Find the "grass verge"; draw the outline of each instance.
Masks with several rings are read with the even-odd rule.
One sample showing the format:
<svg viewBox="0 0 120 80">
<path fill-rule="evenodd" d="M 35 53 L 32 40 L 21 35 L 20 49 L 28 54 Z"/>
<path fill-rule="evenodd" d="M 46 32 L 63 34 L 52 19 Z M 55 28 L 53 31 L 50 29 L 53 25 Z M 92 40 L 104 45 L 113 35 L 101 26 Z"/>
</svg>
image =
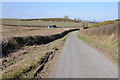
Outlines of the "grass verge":
<svg viewBox="0 0 120 80">
<path fill-rule="evenodd" d="M 94 37 L 92 34 L 92 36 L 79 33 L 78 32 L 77 36 L 79 39 L 91 46 L 97 49 L 99 49 L 102 53 L 106 53 L 104 54 L 111 59 L 114 63 L 118 64 L 118 46 L 117 43 L 118 45 L 117 38 L 116 37 L 104 35 L 98 36 L 94 35 Z"/>
</svg>

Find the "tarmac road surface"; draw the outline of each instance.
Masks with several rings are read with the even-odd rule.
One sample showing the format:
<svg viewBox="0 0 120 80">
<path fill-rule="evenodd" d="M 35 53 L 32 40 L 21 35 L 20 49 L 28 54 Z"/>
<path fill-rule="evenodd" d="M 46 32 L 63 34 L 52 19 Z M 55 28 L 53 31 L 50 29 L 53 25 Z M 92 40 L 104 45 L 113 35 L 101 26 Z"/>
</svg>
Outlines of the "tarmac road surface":
<svg viewBox="0 0 120 80">
<path fill-rule="evenodd" d="M 66 43 L 65 44 L 64 48 L 61 54 L 60 55 L 59 59 L 56 64 L 55 68 L 54 68 L 52 73 L 50 74 L 49 78 L 118 78 L 118 66 L 110 61 L 110 60 L 98 52 L 94 49 L 90 47 L 81 41 L 77 38 L 77 31 L 76 31 L 72 33 L 71 33 L 67 39 Z"/>
</svg>

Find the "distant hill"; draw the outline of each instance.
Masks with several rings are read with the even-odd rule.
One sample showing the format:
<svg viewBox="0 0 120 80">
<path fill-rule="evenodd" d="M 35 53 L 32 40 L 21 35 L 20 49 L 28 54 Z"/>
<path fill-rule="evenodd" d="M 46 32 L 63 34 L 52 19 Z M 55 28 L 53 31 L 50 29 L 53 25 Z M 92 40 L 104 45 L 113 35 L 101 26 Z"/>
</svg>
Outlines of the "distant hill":
<svg viewBox="0 0 120 80">
<path fill-rule="evenodd" d="M 93 28 L 102 26 L 110 24 L 113 24 L 119 21 L 120 21 L 120 19 L 118 19 L 114 20 L 106 21 L 94 24 L 89 27 L 92 28 Z"/>
<path fill-rule="evenodd" d="M 55 25 L 59 27 L 79 27 L 83 26 L 83 23 L 91 25 L 94 24 L 88 21 L 74 20 L 70 19 L 58 18 L 48 18 L 34 19 L 11 19 L 7 18 L 9 19 L 5 18 L 7 19 L 2 19 L 2 25 L 7 25 L 11 26 L 9 25 L 17 26 L 15 25 L 20 26 L 22 25 L 27 26 L 44 26 Z"/>
</svg>

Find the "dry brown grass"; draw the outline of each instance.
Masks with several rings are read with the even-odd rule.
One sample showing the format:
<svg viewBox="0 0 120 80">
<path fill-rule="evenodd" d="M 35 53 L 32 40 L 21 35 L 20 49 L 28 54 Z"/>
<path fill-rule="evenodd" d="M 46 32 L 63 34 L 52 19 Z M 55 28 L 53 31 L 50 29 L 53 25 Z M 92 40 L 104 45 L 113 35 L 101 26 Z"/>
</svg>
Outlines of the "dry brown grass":
<svg viewBox="0 0 120 80">
<path fill-rule="evenodd" d="M 81 33 L 89 35 L 110 35 L 115 34 L 117 37 L 118 33 L 118 23 L 114 23 L 116 24 L 110 24 L 108 25 L 95 28 L 85 29 L 87 30 L 81 31 Z"/>
<path fill-rule="evenodd" d="M 2 29 L 2 37 L 5 38 L 13 37 L 24 36 L 29 36 L 42 35 L 46 35 L 57 34 L 62 32 L 66 30 L 64 29 L 59 28 L 57 29 L 50 29 L 38 27 L 17 27 L 7 26 L 3 26 Z"/>
<path fill-rule="evenodd" d="M 39 45 L 27 46 L 23 47 L 19 50 L 18 51 L 11 54 L 5 58 L 1 59 L 3 60 L 7 60 L 3 63 L 3 68 L 2 77 L 5 78 L 33 78 L 33 73 L 35 69 L 39 66 L 41 61 L 46 55 L 47 54 L 53 52 L 53 53 L 57 53 L 56 50 L 59 51 L 60 48 L 62 47 L 65 40 L 67 36 L 66 34 L 66 36 L 60 39 L 54 41 L 48 44 L 44 45 Z"/>
<path fill-rule="evenodd" d="M 12 37 L 6 39 L 4 37 L 1 44 L 2 46 L 2 53 L 3 57 L 8 55 L 13 52 L 17 50 L 21 47 L 23 46 L 30 45 L 28 46 L 37 45 L 46 44 L 58 39 L 62 38 L 63 37 L 70 32 L 77 30 L 80 30 L 78 29 L 71 29 L 67 30 L 57 34 L 53 33 L 51 36 L 49 33 L 49 31 L 46 33 L 50 35 L 39 35 L 41 34 L 37 35 L 33 36 L 33 35 L 28 36 L 28 33 L 27 36 L 24 36 L 24 35 L 21 37 Z M 56 29 L 51 29 L 54 30 Z"/>
<path fill-rule="evenodd" d="M 95 28 L 90 28 L 85 30 L 81 30 L 79 36 L 80 38 L 89 44 L 93 46 L 97 47 L 102 50 L 106 52 L 107 54 L 111 56 L 115 63 L 116 62 L 117 64 L 118 60 L 118 23 L 114 23 L 116 24 L 110 24 L 108 25 Z"/>
<path fill-rule="evenodd" d="M 120 19 L 115 19 L 117 20 L 106 21 L 94 24 L 91 26 L 89 27 L 92 28 L 98 27 L 110 24 L 112 24 L 116 23 L 120 21 Z"/>
</svg>

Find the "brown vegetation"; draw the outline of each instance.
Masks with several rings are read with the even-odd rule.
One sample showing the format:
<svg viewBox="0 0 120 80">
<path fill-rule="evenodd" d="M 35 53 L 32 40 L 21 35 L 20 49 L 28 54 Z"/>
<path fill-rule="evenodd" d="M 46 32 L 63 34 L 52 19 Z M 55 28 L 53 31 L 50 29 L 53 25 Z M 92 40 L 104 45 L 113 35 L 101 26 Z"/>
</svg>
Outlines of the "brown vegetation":
<svg viewBox="0 0 120 80">
<path fill-rule="evenodd" d="M 94 24 L 91 26 L 89 27 L 92 28 L 98 27 L 102 26 L 112 24 L 116 23 L 120 21 L 120 19 L 115 19 L 117 20 L 106 21 L 99 23 Z"/>
<path fill-rule="evenodd" d="M 48 35 L 57 34 L 62 32 L 66 30 L 64 29 L 59 28 L 53 29 L 49 29 L 41 27 L 17 27 L 7 26 L 3 26 L 2 29 L 2 36 L 3 38 L 16 37 L 23 36 L 21 37 L 26 36 L 30 36 L 43 35 Z"/>
<path fill-rule="evenodd" d="M 110 24 L 103 26 L 95 28 L 87 29 L 83 31 L 81 31 L 82 33 L 90 35 L 110 35 L 114 34 L 117 35 L 118 33 L 118 23 L 114 23 L 116 24 Z"/>
<path fill-rule="evenodd" d="M 107 55 L 111 57 L 114 62 L 118 62 L 118 26 L 119 28 L 118 23 L 113 23 L 115 24 L 110 24 L 94 28 L 90 28 L 81 30 L 79 35 L 78 35 L 82 40 L 91 45 L 102 50 L 103 52 L 107 53 Z"/>
<path fill-rule="evenodd" d="M 39 78 L 41 77 L 41 73 L 43 73 L 43 69 L 46 68 L 46 63 L 47 63 L 52 60 L 55 55 L 56 53 L 57 55 L 63 46 L 65 41 L 65 40 L 68 35 L 67 35 L 65 36 L 64 37 L 54 41 L 50 43 L 41 45 L 25 46 L 22 47 L 18 50 L 7 56 L 2 58 L 1 61 L 3 62 L 2 65 L 3 65 L 2 68 L 3 72 L 2 73 L 2 78 L 18 78 L 16 79 L 21 78 Z"/>
<path fill-rule="evenodd" d="M 79 20 L 75 20 L 63 18 L 45 18 L 41 19 L 19 19 L 22 21 L 33 21 L 37 20 L 48 21 L 58 21 L 71 22 L 77 22 L 77 23 L 81 21 Z"/>
<path fill-rule="evenodd" d="M 50 42 L 63 37 L 67 34 L 72 31 L 79 30 L 77 29 L 70 29 L 72 30 L 68 30 L 58 34 L 55 34 L 47 36 L 40 36 L 42 35 L 37 36 L 33 36 L 19 37 L 12 37 L 6 40 L 4 38 L 2 41 L 2 55 L 5 56 L 6 56 L 10 53 L 16 50 L 25 45 L 29 45 L 30 46 L 35 44 L 38 45 L 42 44 L 46 44 Z"/>
</svg>

